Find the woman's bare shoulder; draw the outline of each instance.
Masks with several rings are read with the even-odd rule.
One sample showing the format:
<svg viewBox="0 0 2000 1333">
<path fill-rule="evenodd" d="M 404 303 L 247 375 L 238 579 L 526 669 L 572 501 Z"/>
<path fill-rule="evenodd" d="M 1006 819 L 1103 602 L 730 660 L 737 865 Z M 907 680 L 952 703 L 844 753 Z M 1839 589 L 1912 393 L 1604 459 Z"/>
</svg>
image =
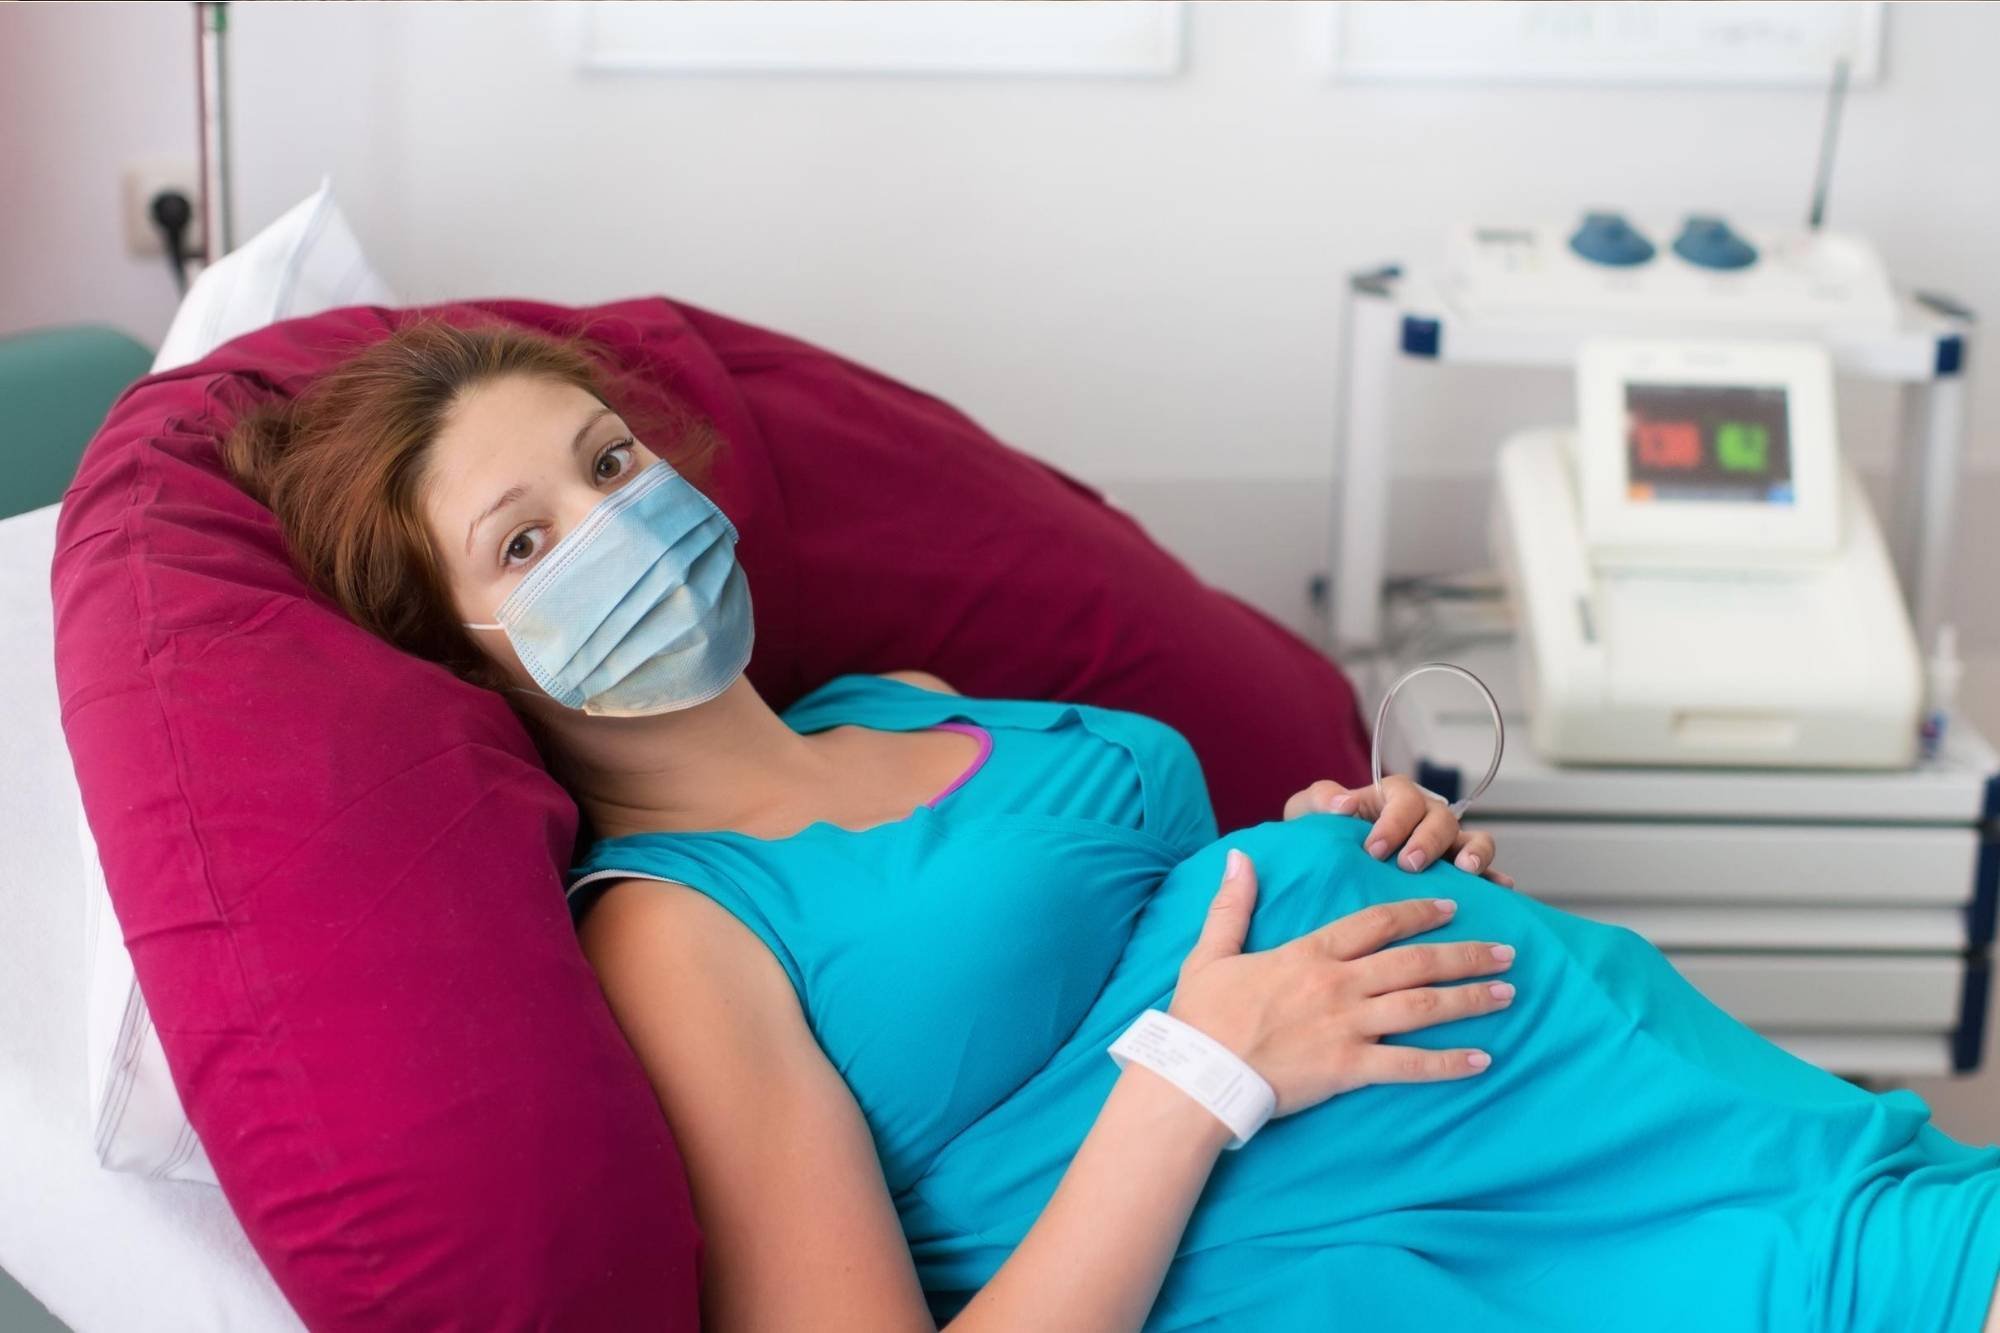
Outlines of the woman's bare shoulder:
<svg viewBox="0 0 2000 1333">
<path fill-rule="evenodd" d="M 900 670 L 880 673 L 883 678 L 896 680 L 929 690 L 952 694 L 960 693 L 937 676 L 931 673 L 918 670 Z"/>
<path fill-rule="evenodd" d="M 798 999 L 779 961 L 745 924 L 708 896 L 681 882 L 631 877 L 612 881 L 578 925 L 579 943 L 614 1012 L 665 1097 L 672 1072 L 758 1071 L 771 1077 L 798 1055 L 816 1053 Z"/>
<path fill-rule="evenodd" d="M 761 942 L 733 915 L 705 895 L 678 881 L 649 877 L 615 878 L 601 888 L 577 927 L 578 939 L 586 956 L 595 966 L 609 960 L 629 937 L 640 932 L 653 936 L 652 942 L 708 955 L 714 947 L 762 948 Z"/>
<path fill-rule="evenodd" d="M 618 1025 L 646 1071 L 686 1169 L 704 1242 L 703 1326 L 721 1329 L 824 1327 L 827 1311 L 840 1311 L 870 1329 L 933 1328 L 867 1123 L 854 1096 L 818 1045 L 781 966 L 750 930 L 701 892 L 669 880 L 621 879 L 612 883 L 581 923 L 580 935 Z"/>
</svg>

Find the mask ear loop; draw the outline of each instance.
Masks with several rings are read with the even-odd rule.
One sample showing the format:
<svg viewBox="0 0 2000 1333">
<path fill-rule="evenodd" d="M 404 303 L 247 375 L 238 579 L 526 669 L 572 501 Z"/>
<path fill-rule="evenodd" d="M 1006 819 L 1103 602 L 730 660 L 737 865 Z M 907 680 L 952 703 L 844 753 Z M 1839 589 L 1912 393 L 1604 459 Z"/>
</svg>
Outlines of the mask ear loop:
<svg viewBox="0 0 2000 1333">
<path fill-rule="evenodd" d="M 464 628 L 475 630 L 506 631 L 506 626 L 499 623 L 460 622 Z M 533 697 L 550 697 L 540 688 L 528 689 L 512 685 L 502 686 L 505 691 L 521 693 Z"/>
<path fill-rule="evenodd" d="M 1447 804 L 1454 817 L 1459 816 L 1488 789 L 1499 769 L 1504 751 L 1505 731 L 1501 711 L 1495 697 L 1482 680 L 1464 667 L 1442 661 L 1432 661 L 1416 665 L 1397 678 L 1384 694 L 1376 716 L 1371 747 L 1371 770 L 1373 782 L 1379 792 L 1383 776 L 1381 752 L 1384 726 L 1391 703 L 1403 686 L 1416 677 L 1427 672 L 1440 671 L 1461 677 L 1477 688 L 1488 707 L 1494 729 L 1494 745 L 1491 759 L 1484 775 L 1468 796 Z"/>
</svg>

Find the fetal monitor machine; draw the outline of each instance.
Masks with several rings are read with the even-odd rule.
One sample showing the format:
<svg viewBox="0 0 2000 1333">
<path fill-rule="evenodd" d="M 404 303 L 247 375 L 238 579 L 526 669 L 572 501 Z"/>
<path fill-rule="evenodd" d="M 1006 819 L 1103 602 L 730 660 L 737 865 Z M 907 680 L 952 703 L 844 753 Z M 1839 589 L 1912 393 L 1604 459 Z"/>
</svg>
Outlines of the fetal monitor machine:
<svg viewBox="0 0 2000 1333">
<path fill-rule="evenodd" d="M 1351 274 L 1344 311 L 1330 565 L 1324 577 L 1327 639 L 1376 713 L 1385 766 L 1474 811 L 1503 841 L 1508 871 L 1541 902 L 1642 933 L 1715 1004 L 1801 1058 L 1845 1074 L 1890 1078 L 1976 1069 L 1982 1058 L 2000 888 L 2000 757 L 1967 717 L 1949 713 L 1943 647 L 1921 675 L 1918 643 L 1947 639 L 1944 594 L 1964 443 L 1973 318 L 1945 294 L 1899 290 L 1865 237 L 1826 230 L 1816 206 L 1804 230 L 1713 217 L 1502 219 L 1458 228 L 1437 262 L 1387 263 Z M 1550 429 L 1500 430 L 1489 548 L 1405 551 L 1406 568 L 1391 569 L 1394 467 L 1410 427 L 1399 419 L 1410 378 L 1446 380 L 1471 367 L 1562 373 L 1574 383 L 1573 416 Z M 1835 379 L 1892 388 L 1902 409 L 1889 445 L 1894 481 L 1886 506 L 1873 511 L 1843 456 Z M 1495 774 L 1491 711 L 1466 684 L 1431 675 L 1393 694 L 1414 664 L 1457 663 L 1486 683 L 1511 738 Z"/>
<path fill-rule="evenodd" d="M 1597 339 L 1581 344 L 1576 359 L 1577 426 L 1519 433 L 1502 444 L 1491 535 L 1518 626 L 1517 651 L 1535 748 L 1551 761 L 1613 764 L 1879 768 L 1907 767 L 1915 758 L 1924 683 L 1919 651 L 1893 567 L 1867 498 L 1839 451 L 1830 356 L 1819 341 Z"/>
<path fill-rule="evenodd" d="M 1831 230 L 1824 215 L 1842 78 L 1836 71 L 1813 197 L 1803 226 L 1721 216 L 1709 200 L 1645 217 L 1601 208 L 1573 218 L 1493 218 L 1452 228 L 1435 259 L 1381 263 L 1349 275 L 1343 315 L 1329 567 L 1311 586 L 1327 635 L 1375 713 L 1384 762 L 1494 827 L 1520 890 L 1560 909 L 1642 933 L 1713 1003 L 1799 1057 L 1840 1073 L 1887 1079 L 1973 1070 L 1982 1062 L 2000 891 L 2000 753 L 1955 711 L 1946 588 L 1964 447 L 1974 316 L 1947 293 L 1902 289 L 1865 236 Z M 1481 454 L 1500 444 L 1486 550 L 1449 530 L 1391 560 L 1394 469 L 1412 426 L 1401 419 L 1411 378 L 1444 381 L 1474 367 L 1567 375 L 1575 386 L 1572 422 L 1529 430 L 1471 428 Z M 1901 409 L 1884 445 L 1893 458 L 1890 494 L 1875 512 L 1843 457 L 1835 379 L 1893 391 Z M 1413 666 L 1456 663 L 1487 684 L 1490 698 L 1435 673 L 1394 694 Z M 1494 706 L 1511 739 L 1494 773 Z M 1918 648 L 1939 642 L 1925 673 Z"/>
</svg>

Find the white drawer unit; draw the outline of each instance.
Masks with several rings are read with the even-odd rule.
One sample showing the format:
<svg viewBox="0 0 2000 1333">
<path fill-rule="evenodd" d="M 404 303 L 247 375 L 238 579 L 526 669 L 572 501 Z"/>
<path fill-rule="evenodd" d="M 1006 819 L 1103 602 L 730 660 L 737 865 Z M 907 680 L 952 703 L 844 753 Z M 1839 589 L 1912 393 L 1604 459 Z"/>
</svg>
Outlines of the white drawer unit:
<svg viewBox="0 0 2000 1333">
<path fill-rule="evenodd" d="M 1564 909 L 1636 931 L 1667 952 L 1730 950 L 1779 954 L 1800 952 L 1846 954 L 1882 952 L 1959 955 L 1966 936 L 1965 912 L 1951 908 L 1772 907 L 1700 904 L 1693 905 L 1562 900 L 1540 892 L 1536 896 Z"/>
<path fill-rule="evenodd" d="M 1566 902 L 1756 904 L 1802 908 L 1835 904 L 1878 908 L 1963 908 L 1972 903 L 1980 833 L 1975 825 L 1806 825 L 1715 821 L 1653 822 L 1519 818 L 1506 815 L 1491 791 L 1477 808 L 1479 818 L 1504 819 L 1508 871 L 1546 900 Z"/>
<path fill-rule="evenodd" d="M 1954 721 L 1942 754 L 1902 773 L 1561 767 L 1545 764 L 1532 750 L 1515 699 L 1512 643 L 1489 637 L 1424 654 L 1464 664 L 1487 682 L 1501 702 L 1511 737 L 1502 770 L 1467 818 L 1497 836 L 1501 864 L 1527 892 L 1556 907 L 1632 929 L 1657 944 L 1685 977 L 1721 1007 L 1797 1055 L 1845 1075 L 1887 1079 L 1972 1070 L 1981 1058 L 2000 868 L 2000 757 L 1963 721 Z M 1482 772 L 1491 748 L 1490 723 L 1462 681 L 1424 676 L 1399 693 L 1385 736 L 1386 765 L 1451 798 Z M 1401 664 L 1384 661 L 1362 686 L 1376 697 Z"/>
<path fill-rule="evenodd" d="M 1783 1030 L 1767 1030 L 1762 1034 L 1789 1052 L 1822 1068 L 1889 1080 L 1933 1076 L 1953 1070 L 1953 1043 L 1951 1037 L 1934 1034 L 1797 1033 Z"/>
<path fill-rule="evenodd" d="M 1716 954 L 1669 954 L 1669 958 L 1681 974 L 1719 1006 L 1760 1031 L 1844 1033 L 1943 1032 L 1957 1025 L 1966 968 L 1960 957 L 1893 955 L 1865 956 L 1764 953 Z"/>
</svg>

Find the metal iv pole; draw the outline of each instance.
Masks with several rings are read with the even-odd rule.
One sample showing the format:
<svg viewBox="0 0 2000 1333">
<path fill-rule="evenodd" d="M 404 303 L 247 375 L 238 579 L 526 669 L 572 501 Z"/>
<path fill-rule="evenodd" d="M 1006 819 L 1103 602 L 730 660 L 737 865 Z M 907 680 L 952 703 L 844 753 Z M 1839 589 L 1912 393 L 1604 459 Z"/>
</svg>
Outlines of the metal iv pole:
<svg viewBox="0 0 2000 1333">
<path fill-rule="evenodd" d="M 198 113 L 200 141 L 200 172 L 203 266 L 207 266 L 229 252 L 233 243 L 228 152 L 226 55 L 227 3 L 204 0 L 194 5 L 197 19 Z"/>
</svg>

